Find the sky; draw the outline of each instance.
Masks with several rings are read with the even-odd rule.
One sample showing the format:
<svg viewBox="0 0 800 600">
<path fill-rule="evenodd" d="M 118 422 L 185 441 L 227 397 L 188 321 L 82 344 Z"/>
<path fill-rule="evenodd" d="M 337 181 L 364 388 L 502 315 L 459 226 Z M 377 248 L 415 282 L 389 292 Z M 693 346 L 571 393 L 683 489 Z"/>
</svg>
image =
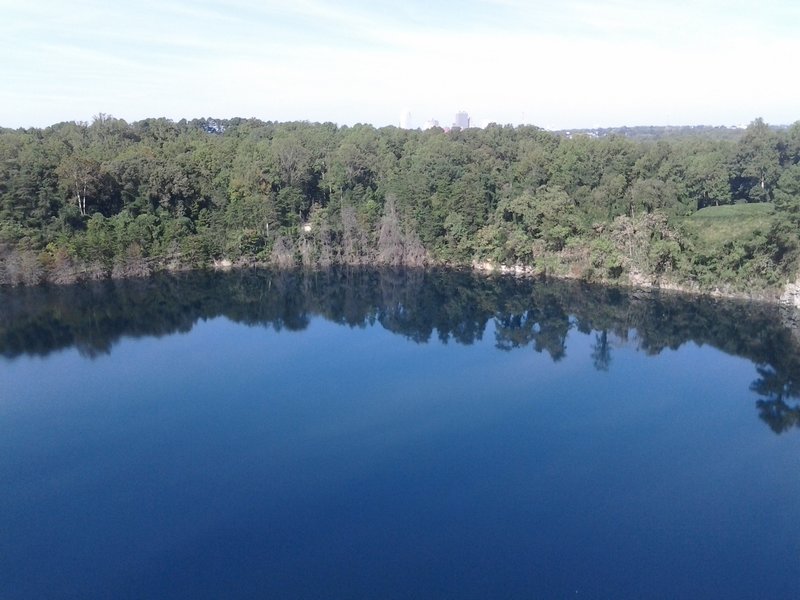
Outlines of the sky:
<svg viewBox="0 0 800 600">
<path fill-rule="evenodd" d="M 0 0 L 0 127 L 42 127 L 62 121 L 89 121 L 100 112 L 130 121 L 146 118 L 255 117 L 265 120 L 399 125 L 403 113 L 411 112 L 411 126 L 418 127 L 434 117 L 444 126 L 452 123 L 457 110 L 469 112 L 473 123 L 532 124 L 551 129 L 645 125 L 739 125 L 760 117 L 773 124 L 790 124 L 800 119 L 800 81 L 796 67 L 800 51 L 800 3 L 795 0 L 465 0 L 460 2 L 359 0 L 228 0 Z"/>
</svg>

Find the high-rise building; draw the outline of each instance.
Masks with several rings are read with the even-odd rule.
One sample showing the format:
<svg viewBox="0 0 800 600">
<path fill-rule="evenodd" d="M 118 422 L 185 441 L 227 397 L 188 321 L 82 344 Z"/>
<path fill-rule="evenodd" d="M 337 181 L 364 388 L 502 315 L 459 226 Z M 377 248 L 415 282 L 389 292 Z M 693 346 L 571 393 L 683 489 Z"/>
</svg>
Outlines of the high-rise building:
<svg viewBox="0 0 800 600">
<path fill-rule="evenodd" d="M 405 108 L 401 113 L 400 118 L 400 129 L 411 129 L 411 112 Z"/>
<path fill-rule="evenodd" d="M 470 127 L 470 118 L 468 114 L 464 111 L 456 112 L 455 121 L 452 127 L 458 127 L 462 129 L 466 129 Z"/>
</svg>

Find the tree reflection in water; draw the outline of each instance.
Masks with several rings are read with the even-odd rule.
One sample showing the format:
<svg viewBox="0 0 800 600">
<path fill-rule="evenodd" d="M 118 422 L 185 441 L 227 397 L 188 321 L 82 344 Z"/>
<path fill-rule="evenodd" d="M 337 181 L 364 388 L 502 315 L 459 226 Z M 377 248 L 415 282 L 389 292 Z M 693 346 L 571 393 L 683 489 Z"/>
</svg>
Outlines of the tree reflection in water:
<svg viewBox="0 0 800 600">
<path fill-rule="evenodd" d="M 760 418 L 776 433 L 782 433 L 794 427 L 800 427 L 800 407 L 799 403 L 788 404 L 787 400 L 800 396 L 797 380 L 792 378 L 788 373 L 776 371 L 771 365 L 756 367 L 760 377 L 751 384 L 751 390 L 763 397 L 756 402 Z"/>
<path fill-rule="evenodd" d="M 568 334 L 573 328 L 594 338 L 590 359 L 597 370 L 608 371 L 612 364 L 612 346 L 624 344 L 653 355 L 689 342 L 711 346 L 756 363 L 758 376 L 749 389 L 761 397 L 756 403 L 760 418 L 777 434 L 800 426 L 800 386 L 800 343 L 779 307 L 754 303 L 682 296 L 677 294 L 633 292 L 575 282 L 489 277 L 465 271 L 415 270 L 386 271 L 365 269 L 306 272 L 250 271 L 162 275 L 143 280 L 107 281 L 59 287 L 0 288 L 0 355 L 10 359 L 24 354 L 41 356 L 72 346 L 89 358 L 109 353 L 120 337 L 159 336 L 190 330 L 198 320 L 223 316 L 235 322 L 281 330 L 304 330 L 315 315 L 349 327 L 364 327 L 376 324 L 418 343 L 427 343 L 434 335 L 444 343 L 471 344 L 481 339 L 491 323 L 497 348 L 507 351 L 529 347 L 558 361 L 566 356 Z"/>
</svg>

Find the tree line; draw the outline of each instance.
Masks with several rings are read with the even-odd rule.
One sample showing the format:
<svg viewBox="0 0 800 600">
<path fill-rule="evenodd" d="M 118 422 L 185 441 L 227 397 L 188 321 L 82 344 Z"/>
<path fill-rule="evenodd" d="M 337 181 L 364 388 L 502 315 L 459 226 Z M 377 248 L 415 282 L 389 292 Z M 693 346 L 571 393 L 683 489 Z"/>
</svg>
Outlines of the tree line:
<svg viewBox="0 0 800 600">
<path fill-rule="evenodd" d="M 208 267 L 221 264 L 326 267 L 333 265 L 469 265 L 477 262 L 523 266 L 532 272 L 602 280 L 635 278 L 741 288 L 778 286 L 796 273 L 800 216 L 800 122 L 778 131 L 757 118 L 736 140 L 696 136 L 639 141 L 616 135 L 564 137 L 532 126 L 418 131 L 357 125 L 265 122 L 253 119 L 174 121 L 154 118 L 132 123 L 100 114 L 90 123 L 62 123 L 43 129 L 0 130 L 0 283 L 27 283 L 146 275 L 157 271 Z M 683 226 L 683 220 L 702 208 L 735 203 L 770 203 L 777 216 L 746 239 L 732 239 L 725 251 L 711 256 L 700 251 L 696 233 Z"/>
</svg>

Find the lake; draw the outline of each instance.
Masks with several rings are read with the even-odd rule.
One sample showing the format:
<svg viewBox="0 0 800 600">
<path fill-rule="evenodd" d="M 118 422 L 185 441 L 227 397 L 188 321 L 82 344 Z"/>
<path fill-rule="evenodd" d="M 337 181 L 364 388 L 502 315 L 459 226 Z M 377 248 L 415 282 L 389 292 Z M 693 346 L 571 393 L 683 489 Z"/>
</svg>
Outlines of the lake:
<svg viewBox="0 0 800 600">
<path fill-rule="evenodd" d="M 581 284 L 486 277 L 464 272 L 367 271 L 205 273 L 63 287 L 0 289 L 0 598 L 795 598 L 800 584 L 800 336 L 787 324 L 793 316 L 771 306 L 661 294 L 633 293 Z"/>
</svg>

